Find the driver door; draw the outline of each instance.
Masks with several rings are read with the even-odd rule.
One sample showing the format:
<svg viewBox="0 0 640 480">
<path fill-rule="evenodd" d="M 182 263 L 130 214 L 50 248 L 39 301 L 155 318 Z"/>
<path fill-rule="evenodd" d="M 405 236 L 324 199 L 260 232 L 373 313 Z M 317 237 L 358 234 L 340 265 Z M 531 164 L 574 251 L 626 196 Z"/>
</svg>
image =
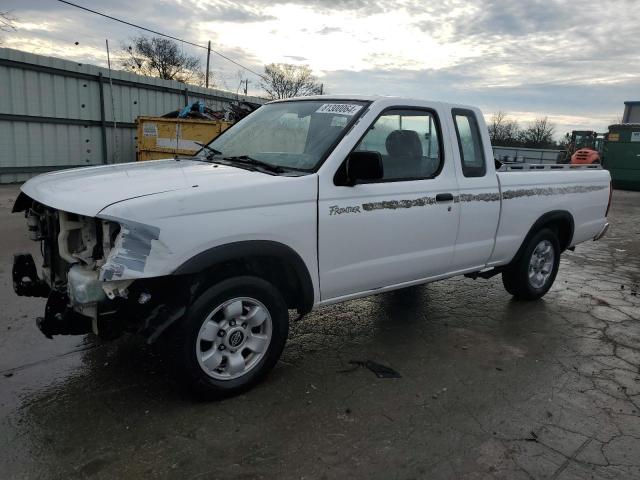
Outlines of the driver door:
<svg viewBox="0 0 640 480">
<path fill-rule="evenodd" d="M 431 109 L 387 109 L 376 119 L 356 146 L 356 150 L 376 151 L 382 155 L 384 174 L 382 179 L 349 186 L 340 183 L 340 170 L 332 183 L 321 182 L 319 193 L 319 261 L 321 296 L 322 301 L 352 295 L 445 274 L 450 271 L 460 214 L 459 203 L 453 203 L 458 190 L 450 154 L 446 160 L 437 113 Z"/>
</svg>

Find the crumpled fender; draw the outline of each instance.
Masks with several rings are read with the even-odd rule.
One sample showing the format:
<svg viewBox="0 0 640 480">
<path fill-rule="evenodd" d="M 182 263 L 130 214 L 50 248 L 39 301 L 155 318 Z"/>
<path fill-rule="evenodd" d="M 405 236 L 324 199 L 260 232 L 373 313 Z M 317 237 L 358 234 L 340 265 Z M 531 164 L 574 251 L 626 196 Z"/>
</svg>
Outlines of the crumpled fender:
<svg viewBox="0 0 640 480">
<path fill-rule="evenodd" d="M 160 276 L 166 274 L 164 266 L 172 253 L 166 244 L 160 239 L 161 233 L 158 227 L 137 222 L 109 216 L 101 215 L 100 218 L 120 224 L 121 229 L 104 265 L 100 269 L 99 280 L 104 281 L 124 280 Z"/>
</svg>

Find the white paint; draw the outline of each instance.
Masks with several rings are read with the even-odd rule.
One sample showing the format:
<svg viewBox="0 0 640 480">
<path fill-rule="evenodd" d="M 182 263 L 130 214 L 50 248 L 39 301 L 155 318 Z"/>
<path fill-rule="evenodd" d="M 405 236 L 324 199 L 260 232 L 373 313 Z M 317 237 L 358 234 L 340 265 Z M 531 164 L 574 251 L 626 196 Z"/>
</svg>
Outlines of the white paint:
<svg viewBox="0 0 640 480">
<path fill-rule="evenodd" d="M 396 99 L 381 99 L 376 102 L 331 155 L 320 170 L 319 210 L 319 261 L 323 300 L 380 288 L 405 281 L 448 273 L 453 256 L 461 206 L 452 202 L 420 207 L 393 210 L 381 209 L 354 214 L 331 215 L 331 206 L 344 207 L 374 202 L 412 200 L 439 193 L 457 193 L 457 186 L 453 163 L 447 161 L 440 175 L 435 179 L 365 184 L 348 187 L 335 185 L 333 179 L 335 171 L 383 109 L 399 104 L 408 105 Z M 449 142 L 445 146 L 446 156 L 451 156 Z M 409 105 L 424 103 L 411 101 Z"/>
<path fill-rule="evenodd" d="M 373 103 L 326 159 L 317 173 L 296 177 L 277 176 L 189 160 L 167 160 L 87 168 L 41 175 L 22 185 L 23 192 L 42 203 L 58 209 L 92 217 L 116 217 L 160 228 L 159 248 L 152 248 L 143 273 L 128 272 L 126 279 L 170 275 L 181 263 L 210 248 L 244 240 L 272 240 L 288 246 L 300 255 L 312 276 L 316 306 L 443 278 L 510 262 L 534 222 L 546 212 L 567 209 L 575 219 L 574 245 L 593 238 L 604 226 L 610 176 L 606 170 L 580 169 L 557 171 L 495 172 L 488 136 L 480 111 L 473 108 L 481 127 L 488 173 L 482 178 L 465 178 L 461 173 L 457 142 L 451 118 L 451 107 L 471 108 L 413 99 L 356 97 Z M 334 184 L 334 175 L 344 160 L 381 111 L 397 105 L 430 108 L 440 117 L 445 162 L 441 173 L 435 179 L 339 187 Z M 382 208 L 363 212 L 362 203 L 434 197 L 438 192 L 459 195 L 493 194 L 495 200 L 422 205 L 401 209 Z M 582 193 L 542 194 L 500 201 L 497 194 L 520 189 L 577 187 L 590 185 L 598 189 Z M 355 97 L 329 97 L 335 102 Z"/>
<path fill-rule="evenodd" d="M 451 267 L 452 272 L 461 269 L 481 269 L 486 265 L 493 250 L 496 231 L 500 213 L 500 201 L 474 201 L 461 203 L 460 222 L 457 235 L 455 252 Z M 458 195 L 474 195 L 499 194 L 499 188 L 495 173 L 492 148 L 483 116 L 478 109 L 471 109 L 475 114 L 482 140 L 487 171 L 483 177 L 465 177 L 462 170 L 460 154 L 453 117 L 450 112 L 451 108 L 446 108 L 442 113 L 441 118 L 449 133 L 449 142 L 453 145 L 452 152 L 449 162 L 455 164 L 455 174 L 458 184 Z"/>
</svg>

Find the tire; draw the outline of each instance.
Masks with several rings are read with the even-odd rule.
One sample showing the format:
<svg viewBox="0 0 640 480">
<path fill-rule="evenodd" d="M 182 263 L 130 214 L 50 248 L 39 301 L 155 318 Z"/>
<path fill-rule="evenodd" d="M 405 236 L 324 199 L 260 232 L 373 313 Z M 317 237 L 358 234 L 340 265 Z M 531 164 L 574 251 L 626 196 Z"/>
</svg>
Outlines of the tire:
<svg viewBox="0 0 640 480">
<path fill-rule="evenodd" d="M 522 253 L 515 262 L 502 272 L 502 279 L 505 289 L 517 299 L 526 300 L 536 300 L 545 295 L 552 286 L 558 272 L 560 257 L 560 248 L 558 238 L 554 231 L 544 227 L 528 240 Z"/>
<path fill-rule="evenodd" d="M 288 334 L 288 309 L 283 297 L 274 285 L 260 278 L 248 276 L 240 276 L 221 281 L 201 293 L 190 306 L 186 315 L 174 331 L 172 342 L 172 359 L 179 381 L 195 394 L 208 399 L 232 396 L 247 390 L 262 380 L 277 362 L 283 350 Z"/>
</svg>

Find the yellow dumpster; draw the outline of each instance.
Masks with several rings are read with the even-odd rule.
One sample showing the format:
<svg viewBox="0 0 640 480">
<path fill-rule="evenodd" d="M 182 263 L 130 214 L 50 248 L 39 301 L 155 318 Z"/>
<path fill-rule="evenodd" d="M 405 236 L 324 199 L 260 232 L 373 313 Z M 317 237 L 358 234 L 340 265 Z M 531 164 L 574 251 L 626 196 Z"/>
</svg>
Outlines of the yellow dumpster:
<svg viewBox="0 0 640 480">
<path fill-rule="evenodd" d="M 172 157 L 176 155 L 192 155 L 202 148 L 195 142 L 208 143 L 223 131 L 231 126 L 231 122 L 215 120 L 188 119 L 153 117 L 137 117 L 136 122 L 137 128 L 136 157 L 138 161 L 152 160 Z"/>
</svg>

